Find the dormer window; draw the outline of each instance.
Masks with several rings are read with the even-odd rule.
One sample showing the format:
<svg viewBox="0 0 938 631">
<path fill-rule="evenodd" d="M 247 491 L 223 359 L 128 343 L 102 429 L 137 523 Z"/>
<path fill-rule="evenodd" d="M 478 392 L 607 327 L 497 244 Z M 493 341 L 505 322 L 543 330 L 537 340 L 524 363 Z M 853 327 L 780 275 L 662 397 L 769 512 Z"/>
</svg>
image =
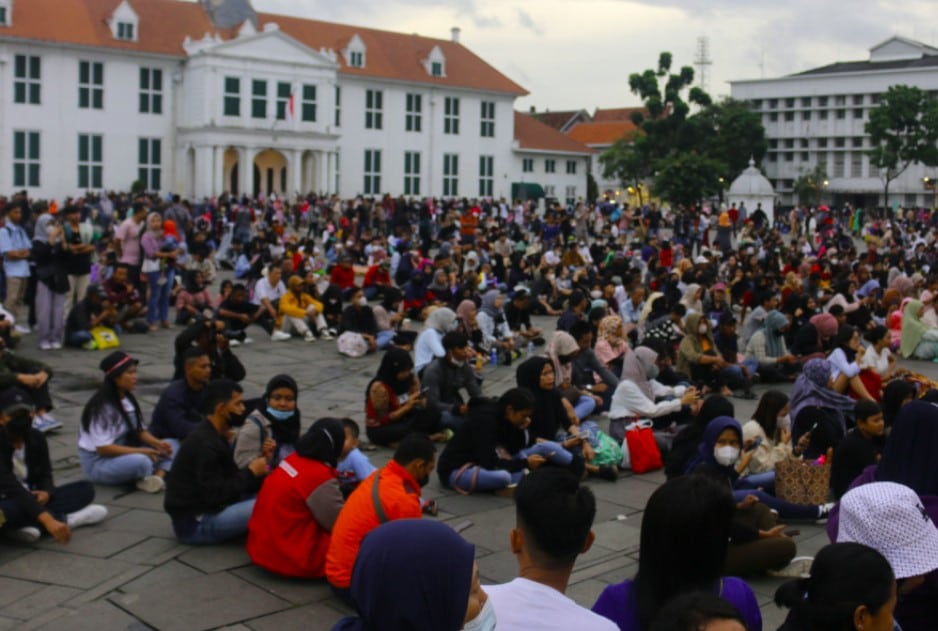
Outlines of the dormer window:
<svg viewBox="0 0 938 631">
<path fill-rule="evenodd" d="M 117 39 L 131 41 L 135 41 L 135 29 L 133 23 L 125 22 L 119 22 L 117 25 Z"/>
<path fill-rule="evenodd" d="M 364 68 L 366 64 L 366 48 L 364 43 L 360 37 L 356 34 L 351 39 L 347 47 L 341 52 L 348 66 L 354 68 Z"/>
<path fill-rule="evenodd" d="M 139 20 L 138 16 L 127 0 L 123 0 L 117 7 L 112 14 L 109 20 L 109 24 L 114 38 L 118 40 L 133 42 L 138 40 Z"/>
<path fill-rule="evenodd" d="M 427 73 L 433 77 L 446 77 L 445 58 L 439 46 L 434 46 L 427 58 L 422 62 Z"/>
</svg>

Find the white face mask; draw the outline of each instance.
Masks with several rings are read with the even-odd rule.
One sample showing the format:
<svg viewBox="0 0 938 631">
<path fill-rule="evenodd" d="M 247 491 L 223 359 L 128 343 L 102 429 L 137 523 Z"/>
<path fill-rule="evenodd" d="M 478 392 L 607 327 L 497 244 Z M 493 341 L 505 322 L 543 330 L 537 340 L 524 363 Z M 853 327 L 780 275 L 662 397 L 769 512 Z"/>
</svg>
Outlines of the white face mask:
<svg viewBox="0 0 938 631">
<path fill-rule="evenodd" d="M 358 306 L 363 307 L 367 306 L 368 303 L 366 298 L 362 297 L 356 301 Z"/>
<path fill-rule="evenodd" d="M 464 624 L 463 631 L 494 631 L 496 628 L 496 617 L 494 607 L 490 598 L 488 598 L 477 616 Z"/>
<path fill-rule="evenodd" d="M 708 331 L 708 329 L 707 325 L 703 324 L 698 327 L 698 331 L 700 335 L 705 335 Z"/>
<path fill-rule="evenodd" d="M 738 459 L 740 451 L 739 449 L 731 446 L 724 446 L 714 448 L 714 458 L 719 465 L 723 466 L 732 466 Z"/>
<path fill-rule="evenodd" d="M 590 292 L 590 294 L 591 298 L 595 300 L 601 298 L 602 296 L 602 292 L 598 290 L 594 290 Z"/>
</svg>

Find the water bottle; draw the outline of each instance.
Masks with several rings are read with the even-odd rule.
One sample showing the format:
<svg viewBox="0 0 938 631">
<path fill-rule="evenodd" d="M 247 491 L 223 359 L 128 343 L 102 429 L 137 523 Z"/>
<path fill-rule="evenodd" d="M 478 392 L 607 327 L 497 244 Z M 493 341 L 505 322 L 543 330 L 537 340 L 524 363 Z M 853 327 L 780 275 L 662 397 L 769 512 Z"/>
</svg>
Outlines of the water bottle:
<svg viewBox="0 0 938 631">
<path fill-rule="evenodd" d="M 529 357 L 533 357 L 535 353 L 535 346 L 533 342 L 534 341 L 529 341 L 526 348 L 526 355 Z"/>
<path fill-rule="evenodd" d="M 490 362 L 492 366 L 497 366 L 498 362 L 498 354 L 497 349 L 493 347 L 491 350 L 490 357 Z"/>
</svg>

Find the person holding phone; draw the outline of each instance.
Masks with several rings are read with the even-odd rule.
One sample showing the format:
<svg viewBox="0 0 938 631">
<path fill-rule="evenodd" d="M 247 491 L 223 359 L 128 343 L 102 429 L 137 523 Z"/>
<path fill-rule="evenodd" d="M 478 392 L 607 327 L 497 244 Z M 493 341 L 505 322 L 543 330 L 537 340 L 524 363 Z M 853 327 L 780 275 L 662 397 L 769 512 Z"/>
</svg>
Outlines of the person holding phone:
<svg viewBox="0 0 938 631">
<path fill-rule="evenodd" d="M 402 349 L 394 347 L 385 353 L 375 377 L 366 388 L 366 433 L 370 441 L 376 444 L 389 446 L 398 443 L 407 435 L 414 432 L 421 432 L 430 435 L 431 439 L 438 442 L 445 440 L 447 436 L 442 430 L 439 409 L 427 406 L 427 395 L 420 391 L 420 383 L 414 371 L 414 363 L 409 353 Z"/>
</svg>

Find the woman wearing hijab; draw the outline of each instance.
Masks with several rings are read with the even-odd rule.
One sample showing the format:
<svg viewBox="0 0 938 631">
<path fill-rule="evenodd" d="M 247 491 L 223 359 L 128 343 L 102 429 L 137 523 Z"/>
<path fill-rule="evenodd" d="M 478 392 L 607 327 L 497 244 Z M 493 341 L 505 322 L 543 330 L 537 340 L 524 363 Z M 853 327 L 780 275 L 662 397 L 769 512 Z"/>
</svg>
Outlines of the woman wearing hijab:
<svg viewBox="0 0 938 631">
<path fill-rule="evenodd" d="M 562 331 L 555 331 L 546 349 L 547 355 L 553 364 L 556 386 L 564 400 L 573 406 L 573 410 L 577 418 L 582 421 L 588 417 L 601 403 L 601 398 L 593 396 L 589 391 L 579 389 L 573 382 L 573 361 L 581 350 L 579 344 L 569 333 Z"/>
<path fill-rule="evenodd" d="M 250 414 L 238 432 L 233 451 L 233 457 L 239 468 L 245 468 L 252 461 L 263 454 L 265 443 L 272 441 L 275 446 L 270 464 L 273 467 L 294 451 L 295 445 L 300 436 L 301 418 L 297 405 L 298 387 L 294 379 L 286 374 L 279 374 L 269 380 L 262 398 L 260 408 Z"/>
<path fill-rule="evenodd" d="M 688 310 L 688 313 L 695 313 L 699 314 L 703 313 L 703 302 L 702 304 L 703 288 L 698 284 L 692 283 L 688 285 L 680 302 L 686 306 Z"/>
<path fill-rule="evenodd" d="M 425 321 L 423 329 L 417 337 L 414 348 L 415 368 L 419 374 L 435 357 L 445 357 L 446 352 L 442 344 L 442 339 L 445 334 L 455 329 L 457 322 L 457 314 L 447 307 L 441 307 L 433 310 Z"/>
<path fill-rule="evenodd" d="M 366 432 L 370 441 L 376 444 L 389 446 L 398 443 L 408 434 L 415 432 L 427 433 L 433 439 L 438 441 L 443 439 L 440 429 L 440 414 L 433 407 L 428 409 L 426 395 L 420 392 L 420 385 L 414 370 L 414 363 L 407 351 L 393 347 L 384 354 L 375 378 L 366 387 Z"/>
<path fill-rule="evenodd" d="M 164 230 L 162 216 L 157 212 L 151 212 L 147 217 L 147 228 L 141 239 L 141 248 L 143 255 L 142 269 L 147 278 L 149 290 L 147 317 L 150 331 L 158 330 L 160 322 L 164 328 L 171 328 L 168 317 L 170 294 L 174 284 L 175 262 L 179 253 L 178 248 L 164 247 Z"/>
<path fill-rule="evenodd" d="M 438 269 L 433 275 L 432 281 L 427 287 L 427 299 L 429 302 L 443 306 L 449 305 L 453 292 L 450 286 L 449 279 L 446 271 L 442 269 Z"/>
<path fill-rule="evenodd" d="M 457 631 L 463 629 L 477 629 L 489 631 L 496 628 L 495 612 L 479 581 L 474 546 L 465 541 L 450 526 L 434 521 L 405 519 L 386 522 L 364 537 L 353 571 L 349 595 L 358 607 L 359 617 L 345 618 L 333 627 L 333 631 Z"/>
<path fill-rule="evenodd" d="M 482 345 L 489 354 L 494 348 L 501 358 L 504 365 L 510 365 L 513 358 L 514 342 L 512 333 L 503 309 L 504 298 L 499 290 L 491 289 L 483 295 L 481 309 L 477 315 L 477 321 L 482 334 Z"/>
<path fill-rule="evenodd" d="M 821 313 L 810 318 L 809 322 L 795 333 L 792 345 L 791 352 L 803 362 L 820 357 L 829 349 L 830 340 L 836 335 L 838 328 L 837 318 L 829 313 Z"/>
<path fill-rule="evenodd" d="M 712 335 L 709 322 L 703 313 L 688 313 L 686 320 L 686 334 L 678 346 L 676 368 L 679 373 L 690 375 L 692 381 L 705 386 L 718 389 L 726 396 L 732 396 L 732 391 L 726 385 L 723 373 L 724 369 L 729 368 L 730 364 L 723 359 Z"/>
<path fill-rule="evenodd" d="M 786 315 L 777 310 L 772 310 L 767 313 L 762 326 L 751 337 L 745 350 L 746 356 L 759 362 L 758 373 L 762 382 L 784 381 L 789 376 L 794 374 L 800 368 L 800 364 L 795 356 L 788 352 L 785 336 L 791 325 Z"/>
<path fill-rule="evenodd" d="M 640 346 L 633 351 L 627 351 L 624 359 L 621 379 L 613 395 L 609 413 L 610 421 L 610 431 L 617 440 L 623 438 L 625 425 L 635 419 L 652 419 L 660 429 L 676 423 L 686 422 L 691 415 L 690 408 L 700 399 L 696 389 L 682 386 L 669 387 L 663 385 L 656 380 L 659 371 L 658 360 L 658 352 L 647 346 Z"/>
<path fill-rule="evenodd" d="M 830 361 L 823 359 L 812 359 L 805 364 L 803 373 L 797 377 L 791 392 L 792 443 L 797 445 L 803 435 L 809 435 L 809 446 L 801 454 L 795 446 L 796 455 L 803 455 L 805 459 L 816 459 L 837 445 L 846 433 L 848 419 L 852 419 L 855 405 L 853 399 L 832 390 L 831 376 L 832 368 Z"/>
<path fill-rule="evenodd" d="M 333 525 L 343 504 L 343 499 L 335 469 L 345 441 L 345 433 L 340 421 L 332 417 L 317 420 L 308 431 L 296 441 L 296 450 L 277 465 L 266 478 L 257 499 L 248 527 L 247 552 L 255 564 L 277 575 L 300 578 L 322 578 L 325 574 L 325 559 Z"/>
<path fill-rule="evenodd" d="M 629 348 L 625 336 L 623 321 L 619 315 L 610 315 L 601 320 L 598 329 L 598 337 L 594 349 L 597 358 L 600 362 L 614 373 L 621 374 L 624 357 Z"/>
<path fill-rule="evenodd" d="M 689 462 L 696 454 L 706 428 L 710 421 L 721 416 L 733 417 L 735 413 L 735 408 L 729 399 L 718 394 L 713 394 L 704 399 L 701 403 L 691 408 L 692 416 L 690 422 L 679 431 L 672 441 L 671 449 L 665 456 L 665 473 L 668 479 L 683 475 Z"/>
<path fill-rule="evenodd" d="M 466 335 L 473 349 L 477 352 L 484 352 L 483 341 L 483 335 L 477 321 L 477 315 L 478 311 L 475 303 L 471 300 L 463 300 L 459 304 L 456 310 L 458 321 L 458 330 Z"/>
<path fill-rule="evenodd" d="M 901 328 L 900 352 L 903 357 L 927 360 L 938 360 L 938 329 L 929 328 L 921 320 L 924 310 L 924 304 L 918 300 L 910 300 L 905 306 L 902 316 Z"/>
<path fill-rule="evenodd" d="M 64 232 L 53 215 L 46 213 L 37 219 L 31 253 L 37 279 L 35 305 L 35 312 L 37 319 L 38 346 L 42 350 L 59 349 L 63 347 L 65 332 L 65 303 L 69 288 L 69 283 L 66 254 L 64 250 Z"/>
</svg>

